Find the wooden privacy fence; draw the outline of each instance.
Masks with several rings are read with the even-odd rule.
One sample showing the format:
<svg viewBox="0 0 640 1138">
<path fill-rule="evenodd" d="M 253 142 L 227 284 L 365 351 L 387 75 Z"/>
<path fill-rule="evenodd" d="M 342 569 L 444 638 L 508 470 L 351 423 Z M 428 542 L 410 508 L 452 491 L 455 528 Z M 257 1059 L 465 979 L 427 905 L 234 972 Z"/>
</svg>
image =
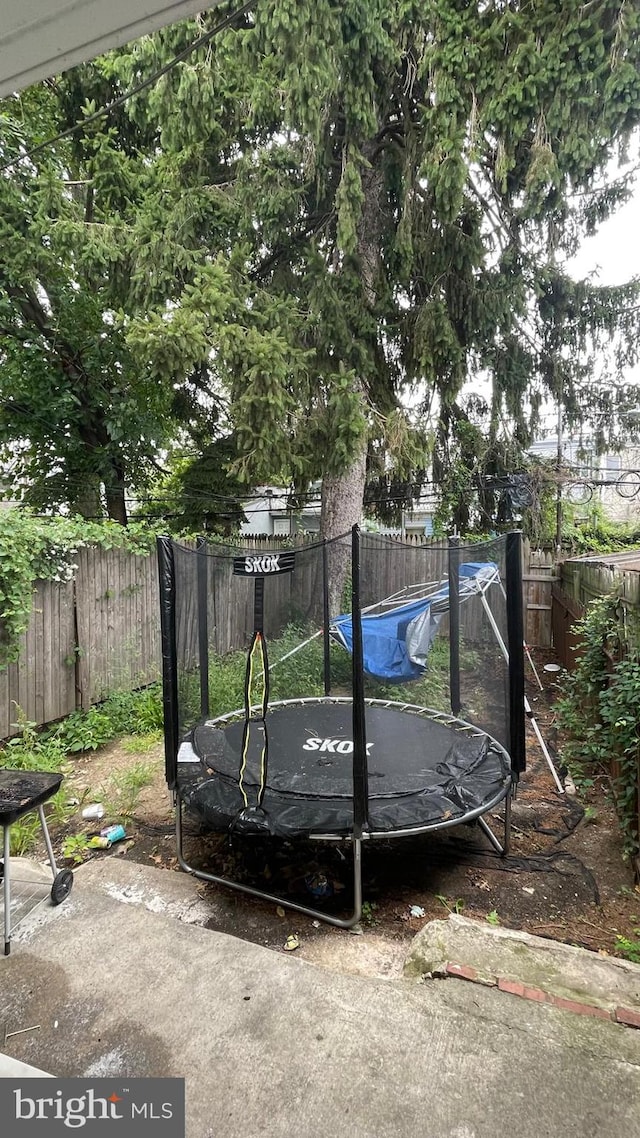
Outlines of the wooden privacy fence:
<svg viewBox="0 0 640 1138">
<path fill-rule="evenodd" d="M 552 589 L 557 579 L 554 557 L 551 551 L 539 550 L 531 550 L 529 542 L 525 540 L 523 552 L 523 578 L 525 637 L 527 644 L 532 647 L 550 648 L 552 644 Z"/>
<path fill-rule="evenodd" d="M 618 608 L 620 632 L 620 639 L 627 649 L 637 650 L 640 646 L 640 553 L 634 550 L 630 553 L 606 555 L 598 558 L 570 559 L 563 562 L 559 568 L 559 583 L 553 587 L 553 623 L 555 643 L 560 662 L 570 670 L 575 664 L 577 641 L 574 625 L 585 613 L 590 603 L 600 597 L 615 594 L 619 601 Z"/>
<path fill-rule="evenodd" d="M 136 688 L 159 678 L 161 665 L 156 554 L 142 557 L 123 551 L 92 547 L 79 550 L 76 577 L 71 583 L 38 582 L 34 594 L 30 624 L 22 639 L 19 660 L 0 671 L 0 738 L 14 734 L 19 709 L 28 721 L 43 726 L 81 707 L 86 709 L 115 690 Z M 431 580 L 441 580 L 447 576 L 447 543 L 423 538 L 387 540 L 377 548 L 374 538 L 362 534 L 364 606 L 423 578 L 427 563 Z M 232 577 L 229 564 L 211 557 L 207 572 L 208 615 L 212 647 L 221 654 L 246 645 L 251 629 L 250 580 Z M 551 588 L 554 578 L 550 554 L 531 553 L 525 542 L 524 579 L 527 643 L 549 647 L 551 632 Z M 320 557 L 310 557 L 308 571 L 271 580 L 274 613 L 291 611 L 291 598 L 287 590 L 296 589 L 295 605 L 302 614 L 317 608 L 321 590 Z M 178 618 L 192 626 L 194 653 L 196 649 L 196 590 L 182 598 Z M 282 548 L 281 538 L 242 538 L 242 548 L 264 550 Z M 296 544 L 302 550 L 315 539 L 297 540 Z"/>
<path fill-rule="evenodd" d="M 78 567 L 74 581 L 66 583 L 38 582 L 33 596 L 31 617 L 28 629 L 22 638 L 19 660 L 0 671 L 0 738 L 14 734 L 19 709 L 28 721 L 40 725 L 54 721 L 80 707 L 87 708 L 117 689 L 138 687 L 158 678 L 161 669 L 156 556 L 142 557 L 122 551 L 95 547 L 81 549 L 77 556 Z"/>
<path fill-rule="evenodd" d="M 552 589 L 552 626 L 553 642 L 559 662 L 570 671 L 575 668 L 578 652 L 578 636 L 574 629 L 574 625 L 584 614 L 586 609 L 562 588 L 560 584 L 554 583 Z"/>
</svg>

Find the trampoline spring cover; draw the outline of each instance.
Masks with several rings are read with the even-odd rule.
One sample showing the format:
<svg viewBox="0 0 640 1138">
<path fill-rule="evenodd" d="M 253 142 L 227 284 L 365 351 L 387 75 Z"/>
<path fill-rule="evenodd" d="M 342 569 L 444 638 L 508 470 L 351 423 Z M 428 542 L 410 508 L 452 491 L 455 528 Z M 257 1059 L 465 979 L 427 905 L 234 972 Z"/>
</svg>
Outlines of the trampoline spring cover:
<svg viewBox="0 0 640 1138">
<path fill-rule="evenodd" d="M 243 728 L 242 711 L 197 725 L 181 746 L 178 758 L 178 792 L 185 804 L 214 829 L 265 833 L 285 837 L 319 834 L 350 835 L 353 824 L 353 752 L 350 699 L 328 698 L 273 703 L 268 716 L 269 764 L 262 809 L 247 810 L 238 784 Z M 366 706 L 366 721 L 370 832 L 379 834 L 435 828 L 479 814 L 504 796 L 510 780 L 509 757 L 502 747 L 485 733 L 463 721 L 410 705 L 370 700 Z M 262 743 L 256 731 L 255 747 Z"/>
</svg>

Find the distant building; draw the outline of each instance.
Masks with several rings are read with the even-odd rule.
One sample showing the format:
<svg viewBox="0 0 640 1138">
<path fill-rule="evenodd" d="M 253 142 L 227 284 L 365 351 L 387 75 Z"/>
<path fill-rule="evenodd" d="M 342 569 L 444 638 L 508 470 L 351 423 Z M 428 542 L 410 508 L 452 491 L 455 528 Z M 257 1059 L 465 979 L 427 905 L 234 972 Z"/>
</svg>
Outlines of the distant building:
<svg viewBox="0 0 640 1138">
<path fill-rule="evenodd" d="M 287 493 L 280 488 L 268 487 L 257 487 L 253 498 L 242 506 L 246 520 L 241 526 L 240 533 L 246 536 L 262 535 L 280 537 L 286 537 L 299 533 L 320 533 L 320 503 L 305 506 L 300 510 L 294 510 L 289 506 Z"/>
<path fill-rule="evenodd" d="M 570 474 L 566 475 L 563 495 L 567 501 L 576 507 L 584 507 L 586 517 L 590 506 L 597 504 L 601 506 L 605 516 L 610 521 L 621 524 L 640 523 L 640 446 L 629 446 L 620 452 L 597 455 L 594 440 L 562 439 L 562 460 L 564 468 L 570 468 Z M 557 437 L 543 440 L 532 445 L 528 452 L 533 456 L 546 458 L 552 460 L 557 457 L 558 443 Z"/>
</svg>

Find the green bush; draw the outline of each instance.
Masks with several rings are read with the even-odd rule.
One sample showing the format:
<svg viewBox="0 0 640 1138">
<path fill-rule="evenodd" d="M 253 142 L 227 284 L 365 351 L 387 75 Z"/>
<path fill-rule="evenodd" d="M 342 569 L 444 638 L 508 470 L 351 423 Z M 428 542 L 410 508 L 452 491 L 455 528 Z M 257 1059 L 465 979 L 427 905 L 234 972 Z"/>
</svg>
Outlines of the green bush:
<svg viewBox="0 0 640 1138">
<path fill-rule="evenodd" d="M 112 694 L 103 702 L 86 710 L 78 710 L 72 713 L 48 732 L 46 737 L 57 741 L 66 752 L 73 753 L 95 750 L 121 735 L 145 734 L 162 729 L 163 720 L 160 684 L 155 684 L 145 689 L 133 692 L 119 691 Z"/>
<path fill-rule="evenodd" d="M 611 772 L 614 759 L 619 773 L 612 776 L 612 786 L 624 841 L 624 856 L 629 858 L 637 854 L 639 846 L 638 821 L 638 798 L 640 763 L 640 728 L 638 720 L 640 701 L 640 661 L 635 651 L 624 655 L 627 646 L 622 640 L 617 597 L 609 596 L 593 602 L 577 628 L 581 653 L 575 671 L 564 680 L 562 695 L 556 706 L 559 726 L 568 734 L 562 754 L 577 784 L 590 784 L 589 773 L 595 765 Z"/>
</svg>

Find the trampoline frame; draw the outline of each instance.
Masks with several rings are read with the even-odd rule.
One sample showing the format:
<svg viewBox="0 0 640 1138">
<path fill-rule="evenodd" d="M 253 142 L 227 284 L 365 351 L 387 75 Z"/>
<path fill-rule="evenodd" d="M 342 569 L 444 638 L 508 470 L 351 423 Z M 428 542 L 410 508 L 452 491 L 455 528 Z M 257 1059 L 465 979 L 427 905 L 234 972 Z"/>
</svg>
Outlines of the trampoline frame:
<svg viewBox="0 0 640 1138">
<path fill-rule="evenodd" d="M 177 784 L 178 756 L 180 747 L 177 700 L 177 649 L 175 619 L 176 587 L 173 544 L 166 536 L 157 538 L 160 585 L 166 768 L 176 816 L 177 857 L 180 867 L 192 876 L 303 914 L 339 928 L 353 928 L 361 918 L 363 901 L 362 845 L 365 841 L 416 836 L 461 825 L 477 824 L 501 858 L 510 851 L 511 801 L 520 772 L 525 769 L 523 616 L 522 599 L 521 535 L 517 531 L 506 535 L 506 582 L 509 700 L 509 752 L 486 731 L 459 718 L 460 702 L 459 667 L 459 539 L 451 538 L 449 544 L 450 652 L 451 715 L 399 700 L 365 699 L 360 596 L 360 531 L 356 525 L 351 530 L 353 647 L 352 656 L 353 696 L 333 696 L 328 689 L 328 677 L 325 671 L 325 696 L 276 701 L 272 704 L 340 703 L 352 706 L 353 738 L 353 822 L 350 834 L 308 834 L 308 840 L 351 844 L 353 856 L 353 912 L 344 918 L 191 865 L 184 855 L 183 811 L 185 804 Z M 454 725 L 488 739 L 506 755 L 510 767 L 496 796 L 466 814 L 399 831 L 371 831 L 367 822 L 368 787 L 365 710 L 370 704 L 427 716 L 440 723 Z M 205 671 L 201 675 L 201 700 L 203 720 L 212 726 L 250 714 L 248 706 L 209 720 L 204 709 L 208 701 L 208 679 Z M 483 816 L 505 800 L 503 843 L 497 838 Z M 206 603 L 205 546 L 198 542 L 198 604 Z M 254 616 L 256 630 L 262 626 L 262 587 L 257 578 Z M 201 664 L 207 653 L 206 625 L 199 624 Z M 325 670 L 327 665 L 329 626 L 325 578 Z M 326 540 L 322 544 L 326 578 Z"/>
<path fill-rule="evenodd" d="M 183 802 L 179 790 L 174 791 L 174 803 L 176 814 L 176 834 L 178 862 L 183 870 L 199 879 L 224 886 L 277 905 L 282 905 L 340 928 L 352 928 L 360 919 L 362 911 L 362 842 L 417 836 L 458 826 L 477 824 L 501 858 L 509 853 L 510 839 L 512 778 L 510 774 L 505 777 L 501 790 L 489 801 L 463 815 L 410 828 L 386 831 L 367 829 L 359 837 L 320 832 L 309 834 L 306 840 L 335 843 L 351 842 L 353 846 L 353 877 L 354 905 L 352 914 L 346 918 L 339 918 L 320 910 L 294 902 L 252 886 L 192 866 L 184 856 L 182 816 Z M 373 706 L 425 717 L 442 725 L 489 739 L 510 762 L 508 751 L 490 735 L 476 726 L 455 716 L 419 705 L 392 700 L 366 698 L 365 707 Z M 317 705 L 352 705 L 352 697 L 336 696 L 321 696 L 273 701 L 270 705 L 270 711 L 283 707 Z M 483 816 L 505 800 L 504 836 L 502 844 Z M 206 726 L 214 728 L 244 718 L 245 711 L 241 708 L 206 721 Z M 178 768 L 192 764 L 178 758 Z"/>
</svg>

